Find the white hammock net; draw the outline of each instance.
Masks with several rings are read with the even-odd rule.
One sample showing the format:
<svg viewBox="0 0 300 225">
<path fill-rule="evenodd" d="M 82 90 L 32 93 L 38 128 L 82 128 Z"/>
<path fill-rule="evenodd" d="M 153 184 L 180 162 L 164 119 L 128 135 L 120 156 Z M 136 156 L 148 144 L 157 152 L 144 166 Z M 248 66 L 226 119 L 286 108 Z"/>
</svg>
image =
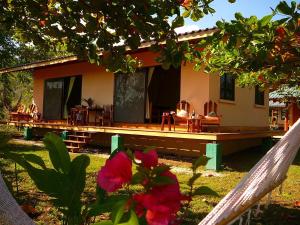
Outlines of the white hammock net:
<svg viewBox="0 0 300 225">
<path fill-rule="evenodd" d="M 0 225 L 32 225 L 34 224 L 32 220 L 26 215 L 15 200 L 7 188 L 7 187 L 2 177 L 1 172 L 0 175 Z"/>
<path fill-rule="evenodd" d="M 232 191 L 225 196 L 219 203 L 198 225 L 223 225 L 228 224 L 233 221 L 258 202 L 264 196 L 282 183 L 286 177 L 287 172 L 289 167 L 292 163 L 297 153 L 300 146 L 300 118 L 272 149 L 270 149 L 267 153 L 251 170 Z"/>
</svg>

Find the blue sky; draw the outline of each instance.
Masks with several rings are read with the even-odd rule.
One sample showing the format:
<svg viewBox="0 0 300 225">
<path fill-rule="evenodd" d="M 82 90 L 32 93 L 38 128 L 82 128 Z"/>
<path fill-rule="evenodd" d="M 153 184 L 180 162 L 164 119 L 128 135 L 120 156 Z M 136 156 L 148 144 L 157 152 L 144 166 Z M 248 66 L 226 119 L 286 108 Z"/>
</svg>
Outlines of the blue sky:
<svg viewBox="0 0 300 225">
<path fill-rule="evenodd" d="M 225 0 L 214 0 L 212 4 L 212 8 L 216 10 L 215 14 L 206 16 L 198 22 L 194 22 L 190 20 L 186 20 L 185 26 L 190 28 L 186 30 L 193 30 L 213 27 L 218 20 L 224 19 L 228 21 L 234 18 L 235 12 L 241 12 L 244 16 L 248 17 L 255 14 L 259 18 L 271 13 L 271 7 L 275 8 L 280 1 L 281 0 L 236 0 L 236 2 L 232 4 Z M 286 1 L 291 3 L 291 0 Z"/>
</svg>

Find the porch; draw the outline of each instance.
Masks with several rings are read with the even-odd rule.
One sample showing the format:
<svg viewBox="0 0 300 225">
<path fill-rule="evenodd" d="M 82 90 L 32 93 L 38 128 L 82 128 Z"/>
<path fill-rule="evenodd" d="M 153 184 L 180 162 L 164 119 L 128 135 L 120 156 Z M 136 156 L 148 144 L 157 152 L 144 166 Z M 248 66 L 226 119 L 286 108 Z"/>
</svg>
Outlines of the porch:
<svg viewBox="0 0 300 225">
<path fill-rule="evenodd" d="M 41 136 L 48 132 L 53 131 L 59 133 L 63 131 L 72 131 L 92 133 L 91 144 L 95 145 L 108 147 L 111 143 L 111 136 L 118 134 L 124 138 L 125 147 L 137 149 L 152 146 L 162 153 L 173 154 L 177 156 L 182 156 L 195 157 L 205 153 L 206 144 L 210 143 L 221 144 L 222 155 L 228 155 L 240 151 L 263 145 L 266 141 L 274 136 L 279 135 L 279 131 L 260 130 L 233 132 L 202 132 L 198 133 L 192 132 L 187 132 L 186 127 L 183 126 L 177 127 L 175 131 L 165 130 L 161 132 L 159 124 L 134 124 L 116 123 L 112 126 L 99 126 L 89 125 L 81 126 L 68 124 L 64 121 L 56 121 L 54 122 L 9 122 L 10 125 L 14 125 L 20 127 L 32 127 L 35 135 Z"/>
</svg>

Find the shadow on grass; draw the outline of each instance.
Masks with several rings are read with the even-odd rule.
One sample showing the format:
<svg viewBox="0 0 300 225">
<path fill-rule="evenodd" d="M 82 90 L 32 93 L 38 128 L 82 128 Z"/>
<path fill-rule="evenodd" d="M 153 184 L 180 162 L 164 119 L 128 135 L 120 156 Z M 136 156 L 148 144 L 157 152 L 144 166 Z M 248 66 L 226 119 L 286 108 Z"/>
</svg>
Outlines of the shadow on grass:
<svg viewBox="0 0 300 225">
<path fill-rule="evenodd" d="M 261 214 L 257 217 L 256 217 L 252 214 L 251 218 L 251 222 L 250 225 L 299 225 L 300 217 L 300 209 L 287 207 L 281 204 L 271 204 L 268 209 L 263 210 L 262 214 Z M 238 225 L 239 223 L 239 219 L 238 221 L 233 224 L 234 225 Z M 244 215 L 244 221 L 246 217 L 246 215 Z"/>
<path fill-rule="evenodd" d="M 252 169 L 252 167 L 267 153 L 260 148 L 258 146 L 257 148 L 253 148 L 249 149 L 226 156 L 223 157 L 223 164 L 225 169 L 232 170 L 240 172 L 247 172 Z M 293 165 L 300 165 L 300 152 L 299 150 L 296 156 L 295 160 L 293 161 Z"/>
</svg>

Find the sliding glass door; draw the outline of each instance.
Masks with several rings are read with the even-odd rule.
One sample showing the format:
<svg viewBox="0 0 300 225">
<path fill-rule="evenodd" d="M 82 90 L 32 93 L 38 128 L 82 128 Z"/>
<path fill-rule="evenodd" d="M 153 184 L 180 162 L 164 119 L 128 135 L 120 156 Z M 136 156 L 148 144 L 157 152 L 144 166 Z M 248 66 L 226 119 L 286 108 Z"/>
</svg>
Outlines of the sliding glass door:
<svg viewBox="0 0 300 225">
<path fill-rule="evenodd" d="M 147 70 L 141 70 L 131 74 L 120 74 L 122 73 L 115 74 L 114 100 L 114 122 L 139 123 L 144 123 L 145 119 L 146 89 L 146 74 Z"/>
</svg>

